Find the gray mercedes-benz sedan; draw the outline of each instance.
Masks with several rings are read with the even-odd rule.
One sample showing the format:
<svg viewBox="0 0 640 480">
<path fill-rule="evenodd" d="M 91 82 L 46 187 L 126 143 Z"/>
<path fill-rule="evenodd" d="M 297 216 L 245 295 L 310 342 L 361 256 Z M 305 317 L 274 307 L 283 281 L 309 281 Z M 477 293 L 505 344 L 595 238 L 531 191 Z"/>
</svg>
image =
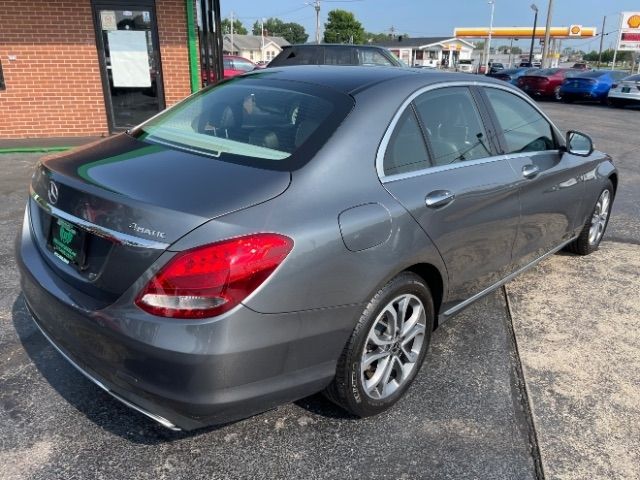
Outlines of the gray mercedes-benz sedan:
<svg viewBox="0 0 640 480">
<path fill-rule="evenodd" d="M 609 156 L 594 150 L 589 137 L 573 131 L 564 136 L 527 96 L 509 85 L 489 79 L 408 69 L 310 66 L 262 70 L 207 88 L 132 130 L 78 150 L 41 160 L 33 176 L 30 196 L 16 248 L 24 297 L 36 324 L 61 354 L 95 383 L 131 407 L 172 429 L 189 429 L 232 421 L 320 391 L 358 417 L 376 414 L 390 407 L 405 393 L 422 365 L 434 327 L 563 246 L 583 255 L 596 250 L 606 228 L 619 177 Z"/>
</svg>

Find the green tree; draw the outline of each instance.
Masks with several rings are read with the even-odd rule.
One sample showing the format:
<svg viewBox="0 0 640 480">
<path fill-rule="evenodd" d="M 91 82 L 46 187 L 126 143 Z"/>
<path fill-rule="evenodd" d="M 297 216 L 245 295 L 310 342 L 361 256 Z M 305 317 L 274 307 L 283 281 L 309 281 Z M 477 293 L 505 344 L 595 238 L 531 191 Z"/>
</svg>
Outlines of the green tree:
<svg viewBox="0 0 640 480">
<path fill-rule="evenodd" d="M 294 22 L 290 22 L 286 23 L 277 18 L 271 17 L 264 21 L 264 33 L 268 36 L 277 36 L 285 38 L 290 43 L 304 43 L 308 40 L 308 35 L 302 25 Z M 253 26 L 253 35 L 261 35 L 262 29 L 262 25 L 260 21 L 256 21 Z"/>
<path fill-rule="evenodd" d="M 378 43 L 392 40 L 394 37 L 389 33 L 382 33 L 364 32 L 364 39 L 365 43 Z M 395 35 L 395 38 L 398 39 L 402 36 L 402 39 L 407 39 L 411 37 L 408 34 L 404 33 L 403 34 Z"/>
<path fill-rule="evenodd" d="M 360 44 L 365 43 L 366 39 L 364 29 L 359 21 L 357 21 L 353 13 L 344 10 L 336 9 L 328 12 L 328 20 L 325 25 L 324 41 L 328 43 L 349 43 Z"/>
<path fill-rule="evenodd" d="M 245 28 L 240 20 L 235 19 L 233 23 L 234 27 L 234 34 L 246 35 L 248 32 L 246 28 Z M 221 21 L 221 30 L 223 34 L 231 34 L 231 22 L 227 17 Z"/>
</svg>

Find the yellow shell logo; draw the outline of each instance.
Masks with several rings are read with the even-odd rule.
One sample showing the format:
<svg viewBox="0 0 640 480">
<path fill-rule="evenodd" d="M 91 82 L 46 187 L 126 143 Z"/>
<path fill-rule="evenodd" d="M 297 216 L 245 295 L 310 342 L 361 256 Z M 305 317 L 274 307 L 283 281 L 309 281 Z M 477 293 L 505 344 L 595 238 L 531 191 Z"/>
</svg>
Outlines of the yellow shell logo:
<svg viewBox="0 0 640 480">
<path fill-rule="evenodd" d="M 571 34 L 576 35 L 580 33 L 581 32 L 581 28 L 578 26 L 573 26 L 571 29 Z"/>
<path fill-rule="evenodd" d="M 640 28 L 640 15 L 636 14 L 631 16 L 628 20 L 628 24 L 630 28 Z"/>
</svg>

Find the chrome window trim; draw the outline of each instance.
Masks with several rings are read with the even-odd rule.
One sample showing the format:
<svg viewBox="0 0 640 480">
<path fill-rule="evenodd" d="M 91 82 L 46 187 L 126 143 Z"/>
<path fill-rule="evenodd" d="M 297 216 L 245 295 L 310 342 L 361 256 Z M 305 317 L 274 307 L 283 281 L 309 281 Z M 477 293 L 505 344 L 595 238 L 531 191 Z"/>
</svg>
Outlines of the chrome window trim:
<svg viewBox="0 0 640 480">
<path fill-rule="evenodd" d="M 485 87 L 499 89 L 514 94 L 529 103 L 547 121 L 558 136 L 562 138 L 561 132 L 544 112 L 536 105 L 534 101 L 523 92 L 519 92 L 511 87 L 482 81 L 459 81 L 455 82 L 440 82 L 425 86 L 412 93 L 399 107 L 386 130 L 377 151 L 375 164 L 378 177 L 382 183 L 388 183 L 396 181 L 468 166 L 490 163 L 507 159 L 544 153 L 560 152 L 560 149 L 531 152 L 526 152 L 515 154 L 504 154 L 468 161 L 458 162 L 448 165 L 443 165 L 415 170 L 410 172 L 388 175 L 384 174 L 384 158 L 392 135 L 401 116 L 409 105 L 419 96 L 430 91 L 450 87 Z"/>
<path fill-rule="evenodd" d="M 31 197 L 38 205 L 41 208 L 51 215 L 67 221 L 95 235 L 106 239 L 118 244 L 134 247 L 158 250 L 165 250 L 169 247 L 169 243 L 160 242 L 146 239 L 116 231 L 109 228 L 94 224 L 84 219 L 75 216 L 61 210 L 51 205 L 31 188 Z"/>
</svg>

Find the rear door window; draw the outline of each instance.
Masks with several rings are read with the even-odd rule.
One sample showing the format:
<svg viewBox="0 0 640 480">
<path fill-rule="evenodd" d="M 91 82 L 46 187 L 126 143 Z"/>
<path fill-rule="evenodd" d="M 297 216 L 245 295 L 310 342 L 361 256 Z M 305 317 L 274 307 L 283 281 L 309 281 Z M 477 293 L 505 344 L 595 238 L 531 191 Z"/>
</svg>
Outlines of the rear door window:
<svg viewBox="0 0 640 480">
<path fill-rule="evenodd" d="M 492 155 L 490 144 L 478 109 L 470 90 L 466 87 L 448 87 L 424 93 L 415 100 L 416 109 L 425 129 L 427 137 L 432 153 L 432 163 L 437 166 L 450 164 L 462 161 L 474 160 L 488 157 Z"/>
<path fill-rule="evenodd" d="M 388 66 L 395 66 L 393 62 L 388 58 L 383 55 L 380 51 L 370 48 L 360 48 L 357 50 L 359 63 L 363 65 Z"/>
<path fill-rule="evenodd" d="M 392 175 L 424 169 L 430 166 L 427 148 L 424 139 L 423 135 L 415 114 L 413 109 L 410 105 L 404 112 L 400 118 L 392 135 L 385 153 L 384 162 L 383 166 L 385 175 Z"/>
<path fill-rule="evenodd" d="M 503 134 L 507 150 L 505 153 L 510 154 L 525 152 L 536 152 L 557 149 L 551 125 L 538 110 L 526 101 L 513 93 L 493 88 L 485 89 L 490 104 L 494 111 Z"/>
</svg>

